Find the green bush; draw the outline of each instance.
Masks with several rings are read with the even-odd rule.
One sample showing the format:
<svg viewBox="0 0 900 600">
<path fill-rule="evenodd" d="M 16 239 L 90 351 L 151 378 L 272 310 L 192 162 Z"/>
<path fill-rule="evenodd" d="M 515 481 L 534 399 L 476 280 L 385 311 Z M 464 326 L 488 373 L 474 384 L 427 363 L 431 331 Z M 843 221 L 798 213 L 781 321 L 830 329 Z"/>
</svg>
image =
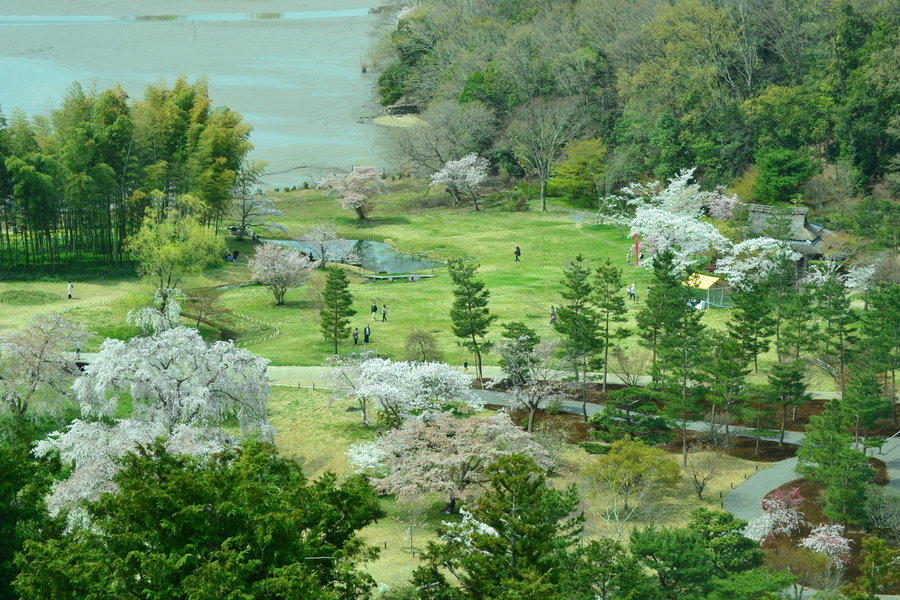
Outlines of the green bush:
<svg viewBox="0 0 900 600">
<path fill-rule="evenodd" d="M 582 442 L 580 445 L 587 453 L 595 455 L 601 455 L 608 454 L 610 450 L 609 446 L 593 442 Z"/>
</svg>

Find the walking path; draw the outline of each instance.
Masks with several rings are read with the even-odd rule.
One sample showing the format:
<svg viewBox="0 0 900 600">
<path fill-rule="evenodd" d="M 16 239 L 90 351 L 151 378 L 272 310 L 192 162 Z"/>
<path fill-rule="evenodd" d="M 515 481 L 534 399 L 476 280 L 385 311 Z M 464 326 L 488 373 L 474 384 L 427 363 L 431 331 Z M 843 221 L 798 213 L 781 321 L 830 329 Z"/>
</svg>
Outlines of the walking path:
<svg viewBox="0 0 900 600">
<path fill-rule="evenodd" d="M 723 506 L 727 511 L 744 520 L 750 520 L 762 515 L 760 502 L 769 492 L 800 477 L 796 470 L 797 458 L 793 457 L 775 463 L 759 471 L 726 495 Z M 269 366 L 268 371 L 270 382 L 274 385 L 296 387 L 321 388 L 325 385 L 324 375 L 330 368 L 326 366 Z M 886 443 L 874 456 L 885 462 L 888 472 L 889 486 L 900 491 L 900 436 Z M 476 395 L 486 403 L 504 406 L 511 406 L 510 394 L 489 390 L 473 390 Z M 582 404 L 578 401 L 563 401 L 561 411 L 574 414 L 582 414 Z M 785 442 L 802 446 L 803 433 L 786 431 Z M 496 378 L 502 373 L 498 366 L 483 366 L 483 375 L 487 378 Z M 586 411 L 589 416 L 604 409 L 602 405 L 587 402 Z M 695 421 L 689 424 L 690 429 L 696 431 L 706 431 L 706 423 Z M 835 392 L 810 392 L 814 398 L 830 398 L 835 396 Z M 97 354 L 91 353 L 81 353 L 81 360 L 90 363 Z M 610 373 L 609 382 L 619 383 L 618 377 Z M 763 438 L 772 440 L 778 438 Z"/>
</svg>

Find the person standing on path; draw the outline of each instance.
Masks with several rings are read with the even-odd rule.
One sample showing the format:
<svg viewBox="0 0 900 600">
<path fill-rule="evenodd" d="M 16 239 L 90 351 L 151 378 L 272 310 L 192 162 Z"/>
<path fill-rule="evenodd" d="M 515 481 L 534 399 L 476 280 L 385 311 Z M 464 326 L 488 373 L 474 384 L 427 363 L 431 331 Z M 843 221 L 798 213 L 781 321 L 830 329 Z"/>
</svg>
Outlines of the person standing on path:
<svg viewBox="0 0 900 600">
<path fill-rule="evenodd" d="M 468 370 L 469 364 L 467 360 L 466 360 L 463 365 L 464 369 L 464 373 L 468 374 Z"/>
<path fill-rule="evenodd" d="M 68 298 L 70 301 L 73 297 L 73 285 L 71 281 L 69 281 L 67 285 L 67 290 Z"/>
<path fill-rule="evenodd" d="M 358 343 L 359 333 L 358 328 L 354 328 L 354 330 L 352 333 L 353 345 L 357 347 Z"/>
<path fill-rule="evenodd" d="M 386 304 L 384 304 L 382 310 L 381 315 L 382 313 L 382 322 L 386 322 L 387 320 L 387 308 Z"/>
<path fill-rule="evenodd" d="M 521 250 L 519 246 L 516 246 L 514 253 L 515 258 L 515 262 L 520 262 Z"/>
<path fill-rule="evenodd" d="M 370 330 L 371 332 L 369 325 L 367 324 L 364 328 L 364 345 L 368 345 L 370 338 Z"/>
<path fill-rule="evenodd" d="M 551 305 L 550 312 L 550 325 L 554 324 L 557 320 L 557 314 L 555 308 L 555 306 Z"/>
<path fill-rule="evenodd" d="M 376 319 L 376 317 L 378 310 L 377 304 L 373 301 L 371 308 L 372 321 L 374 322 Z"/>
</svg>

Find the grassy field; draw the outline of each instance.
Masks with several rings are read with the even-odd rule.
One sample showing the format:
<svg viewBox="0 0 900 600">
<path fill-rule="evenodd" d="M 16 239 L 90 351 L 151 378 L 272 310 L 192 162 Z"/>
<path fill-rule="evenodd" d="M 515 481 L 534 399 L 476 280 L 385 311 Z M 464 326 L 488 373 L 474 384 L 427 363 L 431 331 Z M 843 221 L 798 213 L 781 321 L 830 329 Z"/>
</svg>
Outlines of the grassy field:
<svg viewBox="0 0 900 600">
<path fill-rule="evenodd" d="M 329 470 L 340 475 L 350 474 L 352 469 L 344 453 L 353 441 L 374 439 L 377 431 L 361 427 L 359 413 L 347 412 L 348 402 L 332 401 L 327 393 L 319 390 L 275 387 L 270 404 L 270 420 L 276 429 L 276 442 L 284 455 L 299 461 L 308 477 L 316 477 Z M 367 542 L 382 549 L 379 559 L 366 566 L 378 582 L 395 587 L 408 581 L 418 561 L 416 554 L 424 549 L 428 540 L 435 539 L 435 529 L 441 521 L 453 519 L 438 512 L 443 505 L 439 498 L 424 499 L 420 506 L 404 506 L 391 497 L 384 497 L 381 504 L 387 515 L 361 532 Z M 688 480 L 683 478 L 666 500 L 664 518 L 653 522 L 657 525 L 682 525 L 687 522 L 691 510 L 700 506 L 717 510 L 720 505 L 720 496 L 752 474 L 769 465 L 723 456 L 720 472 L 710 483 L 703 502 L 697 499 Z M 597 459 L 575 445 L 567 445 L 562 453 L 560 472 L 550 480 L 557 489 L 576 483 L 583 498 L 583 509 L 587 517 L 586 532 L 590 538 L 610 534 L 609 530 L 596 511 L 601 499 L 590 492 L 592 486 L 584 471 Z M 636 522 L 624 528 L 625 540 L 631 527 L 641 527 L 647 523 Z M 414 521 L 412 546 L 410 550 L 409 521 Z"/>
<path fill-rule="evenodd" d="M 580 252 L 592 267 L 609 258 L 624 271 L 624 284 L 636 283 L 639 302 L 628 305 L 631 318 L 646 295 L 649 270 L 635 268 L 624 261 L 631 242 L 614 227 L 597 224 L 590 211 L 561 205 L 551 199 L 549 212 L 540 212 L 534 202 L 528 211 L 516 212 L 489 204 L 482 212 L 447 205 L 448 198 L 416 180 L 390 181 L 390 193 L 381 198 L 369 220 L 361 223 L 352 212 L 339 209 L 333 201 L 313 189 L 274 193 L 290 238 L 324 219 L 333 219 L 344 238 L 386 241 L 402 252 L 425 253 L 437 259 L 464 258 L 480 263 L 479 275 L 491 292 L 490 309 L 498 316 L 489 339 L 498 339 L 502 323 L 520 319 L 546 337 L 553 336 L 549 323 L 550 307 L 562 303 L 560 279 L 567 263 Z M 229 338 L 278 365 L 320 365 L 332 350 L 319 331 L 319 315 L 324 278 L 320 271 L 304 287 L 288 292 L 284 306 L 276 307 L 270 290 L 254 285 L 226 290 L 222 301 L 232 312 L 213 327 L 200 327 L 207 339 Z M 347 267 L 357 313 L 351 325 L 361 330 L 368 322 L 373 330 L 370 348 L 387 357 L 404 358 L 404 341 L 412 331 L 423 330 L 435 335 L 447 363 L 458 365 L 471 358 L 452 335 L 449 314 L 453 291 L 445 267 L 435 270 L 437 277 L 411 282 L 371 284 L 356 267 Z M 148 301 L 152 290 L 135 278 L 104 281 L 75 281 L 75 300 L 65 299 L 65 281 L 0 282 L 0 330 L 19 326 L 36 313 L 63 312 L 98 334 L 86 349 L 95 349 L 105 337 L 127 338 L 136 332 L 123 322 L 128 310 Z M 227 246 L 241 251 L 240 264 L 219 267 L 183 284 L 184 288 L 223 286 L 248 281 L 247 259 L 253 252 L 252 244 L 226 236 Z M 369 321 L 371 303 L 389 306 L 388 323 Z M 703 320 L 711 327 L 722 327 L 729 311 L 707 311 Z M 822 376 L 811 383 L 812 388 L 827 389 L 834 385 Z M 775 360 L 772 352 L 761 358 L 761 368 Z M 514 263 L 513 249 L 522 248 L 522 262 Z M 487 353 L 485 364 L 496 364 L 497 356 Z M 352 350 L 349 339 L 342 342 L 341 352 Z"/>
</svg>

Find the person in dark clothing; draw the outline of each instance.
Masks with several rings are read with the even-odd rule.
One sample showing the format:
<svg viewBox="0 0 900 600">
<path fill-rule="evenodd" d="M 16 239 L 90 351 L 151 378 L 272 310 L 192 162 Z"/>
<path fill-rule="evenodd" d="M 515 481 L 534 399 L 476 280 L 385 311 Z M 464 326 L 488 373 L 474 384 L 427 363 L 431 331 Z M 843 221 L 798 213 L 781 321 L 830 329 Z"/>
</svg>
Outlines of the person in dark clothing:
<svg viewBox="0 0 900 600">
<path fill-rule="evenodd" d="M 515 258 L 515 262 L 520 262 L 521 250 L 519 246 L 516 246 L 514 253 Z"/>
<path fill-rule="evenodd" d="M 352 333 L 353 345 L 357 347 L 358 343 L 359 333 L 358 328 L 354 328 L 354 330 Z"/>
<path fill-rule="evenodd" d="M 386 322 L 387 320 L 387 308 L 386 304 L 384 304 L 382 310 L 382 322 Z"/>
<path fill-rule="evenodd" d="M 378 310 L 377 304 L 373 301 L 371 308 L 372 321 L 375 321 Z"/>
<path fill-rule="evenodd" d="M 364 345 L 368 344 L 370 340 L 370 328 L 368 324 L 364 328 Z"/>
</svg>

